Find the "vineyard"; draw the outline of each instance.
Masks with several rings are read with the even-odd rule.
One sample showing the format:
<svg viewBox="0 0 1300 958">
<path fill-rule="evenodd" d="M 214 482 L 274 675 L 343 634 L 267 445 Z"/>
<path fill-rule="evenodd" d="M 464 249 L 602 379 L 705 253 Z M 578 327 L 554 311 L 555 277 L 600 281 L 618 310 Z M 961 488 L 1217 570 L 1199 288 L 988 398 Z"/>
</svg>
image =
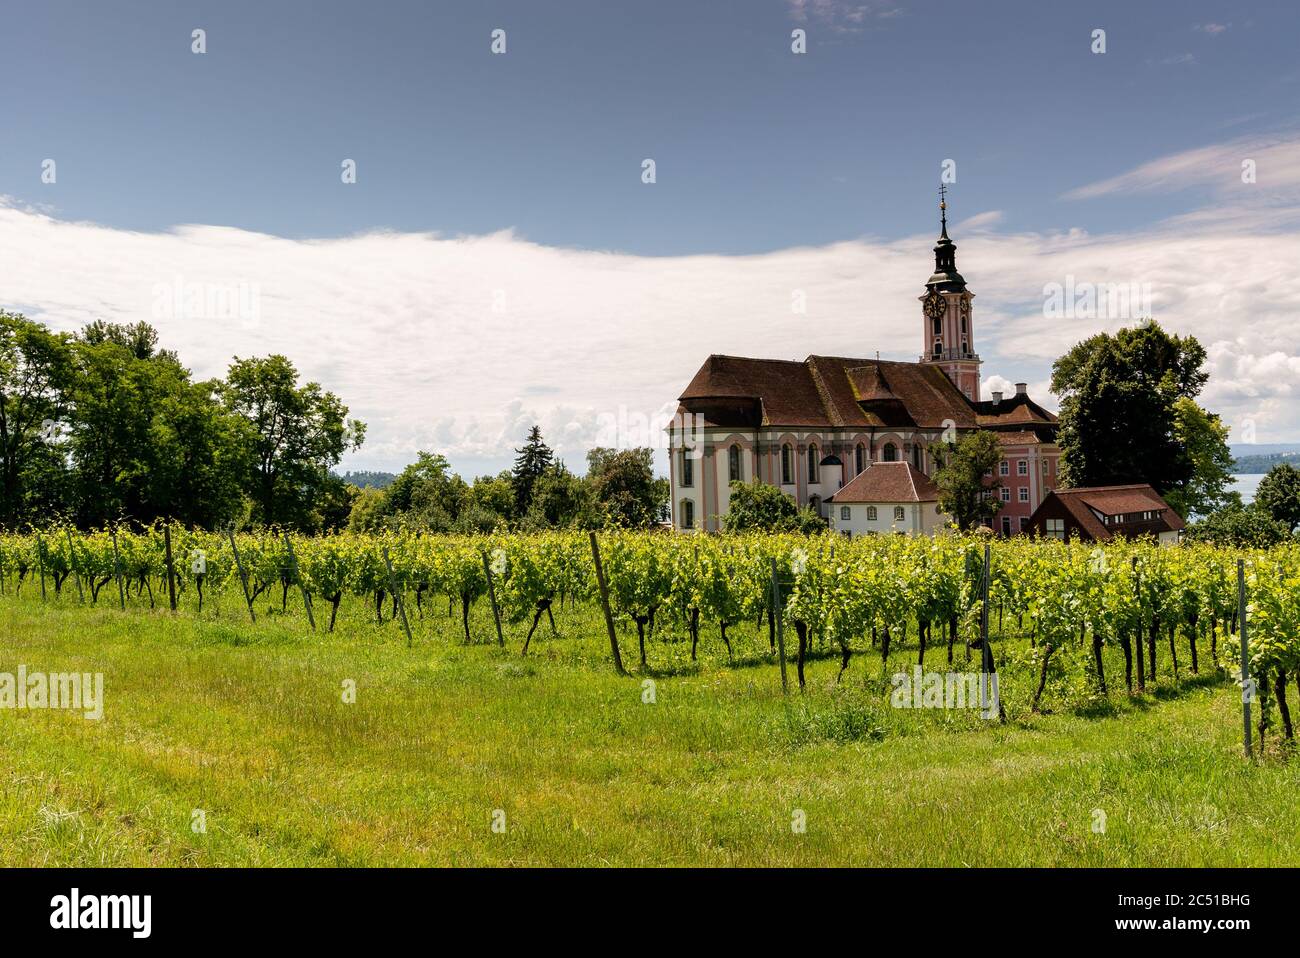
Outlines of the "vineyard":
<svg viewBox="0 0 1300 958">
<path fill-rule="evenodd" d="M 1293 679 L 1300 695 L 1300 548 L 1290 546 L 1245 556 L 1202 545 L 1161 548 L 1145 541 L 1095 547 L 1029 540 L 992 541 L 971 537 L 685 537 L 632 533 L 515 535 L 460 537 L 402 535 L 305 537 L 280 533 L 206 533 L 159 525 L 142 531 L 50 529 L 0 536 L 0 594 L 132 609 L 173 609 L 184 616 L 255 623 L 258 615 L 297 616 L 305 629 L 329 635 L 343 617 L 389 628 L 410 644 L 447 640 L 451 621 L 463 644 L 492 643 L 526 657 L 545 633 L 554 642 L 566 618 L 582 617 L 585 641 L 607 639 L 604 656 L 619 673 L 626 669 L 624 657 L 657 674 L 679 674 L 694 669 L 703 643 L 727 669 L 765 662 L 792 665 L 793 682 L 804 688 L 806 664 L 830 658 L 839 663 L 835 678 L 889 693 L 891 675 L 915 665 L 999 673 L 1004 717 L 1062 707 L 1086 708 L 1157 684 L 1240 677 L 1238 559 L 1242 562 L 1252 695 L 1261 737 L 1275 725 L 1287 741 L 1293 737 L 1286 687 Z"/>
</svg>

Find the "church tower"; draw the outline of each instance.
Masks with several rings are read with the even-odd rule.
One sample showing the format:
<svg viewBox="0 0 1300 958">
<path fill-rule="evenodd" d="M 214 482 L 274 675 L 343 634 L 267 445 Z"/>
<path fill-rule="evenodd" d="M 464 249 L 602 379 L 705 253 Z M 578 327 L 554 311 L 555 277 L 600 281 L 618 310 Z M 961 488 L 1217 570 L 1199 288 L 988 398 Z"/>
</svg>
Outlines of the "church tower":
<svg viewBox="0 0 1300 958">
<path fill-rule="evenodd" d="M 946 186 L 940 186 L 941 233 L 935 248 L 935 271 L 926 284 L 926 292 L 921 296 L 923 331 L 923 353 L 919 360 L 940 366 L 956 386 L 972 401 L 979 401 L 980 371 L 980 358 L 974 351 L 971 302 L 973 296 L 955 265 L 955 243 L 948 237 L 946 222 Z"/>
</svg>

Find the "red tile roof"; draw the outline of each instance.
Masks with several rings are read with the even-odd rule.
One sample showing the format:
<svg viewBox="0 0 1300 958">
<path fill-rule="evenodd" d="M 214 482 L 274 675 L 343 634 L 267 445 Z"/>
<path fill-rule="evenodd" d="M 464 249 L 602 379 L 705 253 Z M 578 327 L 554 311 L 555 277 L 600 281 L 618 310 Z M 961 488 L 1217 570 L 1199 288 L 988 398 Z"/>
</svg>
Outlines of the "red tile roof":
<svg viewBox="0 0 1300 958">
<path fill-rule="evenodd" d="M 939 491 L 936 485 L 925 475 L 906 462 L 875 462 L 833 495 L 828 501 L 836 503 L 877 503 L 932 502 L 938 500 Z"/>
<path fill-rule="evenodd" d="M 719 416 L 719 400 L 752 400 L 761 404 L 761 425 L 826 428 L 845 427 L 892 427 L 940 429 L 951 423 L 960 428 L 974 428 L 977 424 L 975 409 L 938 366 L 927 363 L 912 363 L 811 355 L 803 362 L 710 355 L 679 399 L 688 411 L 705 411 L 721 425 L 732 425 Z"/>
<path fill-rule="evenodd" d="M 1053 496 L 1060 500 L 1083 529 L 1094 539 L 1109 539 L 1118 531 L 1140 534 L 1182 530 L 1186 526 L 1183 518 L 1176 513 L 1148 483 L 1093 487 L 1077 487 L 1052 490 L 1044 500 L 1039 509 Z M 1107 516 L 1129 515 L 1149 511 L 1159 511 L 1159 519 L 1133 522 L 1118 526 L 1105 524 L 1097 518 L 1097 513 Z"/>
<path fill-rule="evenodd" d="M 1042 441 L 1036 433 L 1030 430 L 1020 430 L 1018 431 L 1004 432 L 1000 431 L 995 433 L 999 445 L 1029 445 L 1040 444 Z"/>
</svg>

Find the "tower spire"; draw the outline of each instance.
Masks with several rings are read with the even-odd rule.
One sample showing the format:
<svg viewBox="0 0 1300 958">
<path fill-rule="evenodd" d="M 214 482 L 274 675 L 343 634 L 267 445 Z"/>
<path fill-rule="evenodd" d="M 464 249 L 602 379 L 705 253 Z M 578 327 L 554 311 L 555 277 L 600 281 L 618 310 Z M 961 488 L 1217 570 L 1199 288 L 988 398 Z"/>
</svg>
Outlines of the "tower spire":
<svg viewBox="0 0 1300 958">
<path fill-rule="evenodd" d="M 940 190 L 941 234 L 934 249 L 935 257 L 935 271 L 926 285 L 931 289 L 960 292 L 965 290 L 965 280 L 957 270 L 955 263 L 955 244 L 947 235 L 946 210 L 946 185 L 941 183 Z"/>
</svg>

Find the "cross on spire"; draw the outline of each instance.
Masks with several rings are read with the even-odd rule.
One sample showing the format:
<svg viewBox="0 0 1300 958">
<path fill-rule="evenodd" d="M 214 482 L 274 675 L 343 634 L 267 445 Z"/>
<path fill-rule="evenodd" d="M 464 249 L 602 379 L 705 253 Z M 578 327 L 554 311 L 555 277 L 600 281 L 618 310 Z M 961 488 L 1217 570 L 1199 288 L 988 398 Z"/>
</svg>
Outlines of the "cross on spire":
<svg viewBox="0 0 1300 958">
<path fill-rule="evenodd" d="M 941 235 L 945 238 L 947 237 L 946 228 L 946 184 L 941 182 L 940 191 L 940 202 L 939 206 L 941 211 Z"/>
</svg>

